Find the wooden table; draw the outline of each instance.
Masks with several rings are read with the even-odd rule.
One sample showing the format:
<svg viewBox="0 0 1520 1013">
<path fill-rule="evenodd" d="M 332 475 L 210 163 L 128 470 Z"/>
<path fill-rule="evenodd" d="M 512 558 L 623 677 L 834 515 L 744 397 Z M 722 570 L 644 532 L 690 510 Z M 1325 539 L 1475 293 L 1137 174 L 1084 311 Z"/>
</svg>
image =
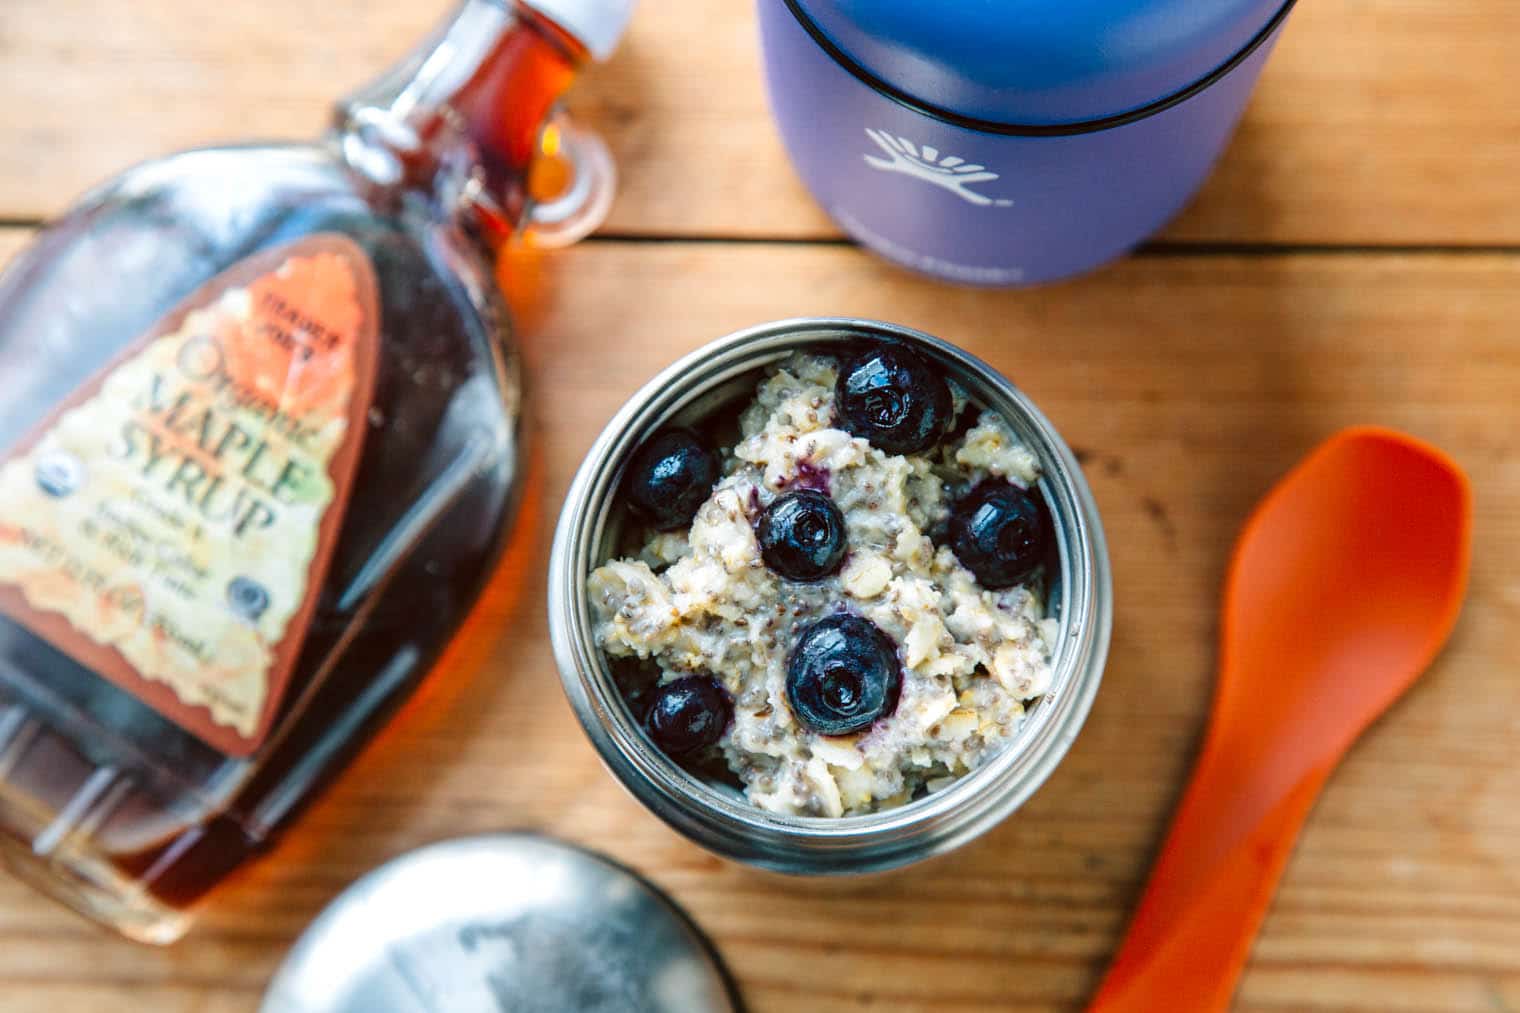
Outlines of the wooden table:
<svg viewBox="0 0 1520 1013">
<path fill-rule="evenodd" d="M 1479 522 L 1471 598 L 1453 645 L 1419 687 L 1358 745 L 1315 812 L 1258 944 L 1239 999 L 1240 1010 L 1520 1010 L 1520 472 L 1520 62 L 1520 7 L 1511 0 L 1320 0 L 1299 6 L 1234 145 L 1199 201 L 1162 237 L 1131 260 L 1077 283 L 1026 293 L 972 293 L 916 280 L 845 245 L 791 176 L 764 107 L 748 3 L 646 2 L 626 48 L 579 89 L 574 105 L 608 132 L 627 182 L 604 235 L 572 251 L 517 266 L 532 383 L 538 481 L 510 562 L 448 670 L 312 812 L 276 855 L 221 892 L 184 945 L 155 951 L 116 940 L 0 875 L 0 1011 L 250 1011 L 285 948 L 320 907 L 368 867 L 448 834 L 531 827 L 611 852 L 666 887 L 714 935 L 755 1011 L 1079 1009 L 1120 935 L 1194 752 L 1212 689 L 1217 593 L 1232 537 L 1257 496 L 1314 443 L 1340 426 L 1367 421 L 1404 427 L 1449 449 L 1475 479 Z M 960 341 L 1016 378 L 1084 453 L 1112 546 L 1119 609 L 1111 663 L 1093 717 L 1063 768 L 1023 811 L 965 851 L 893 878 L 832 890 L 756 876 L 689 846 L 631 801 L 599 766 L 563 701 L 545 640 L 544 551 L 568 477 L 600 427 L 634 387 L 675 356 L 732 329 L 779 316 L 826 313 L 879 315 Z M 178 0 L 5 0 L 0 9 L 0 240 L 8 254 L 86 185 L 145 155 L 249 136 L 302 136 L 321 128 L 327 101 L 404 50 L 442 3 L 284 0 L 218 4 Z"/>
</svg>

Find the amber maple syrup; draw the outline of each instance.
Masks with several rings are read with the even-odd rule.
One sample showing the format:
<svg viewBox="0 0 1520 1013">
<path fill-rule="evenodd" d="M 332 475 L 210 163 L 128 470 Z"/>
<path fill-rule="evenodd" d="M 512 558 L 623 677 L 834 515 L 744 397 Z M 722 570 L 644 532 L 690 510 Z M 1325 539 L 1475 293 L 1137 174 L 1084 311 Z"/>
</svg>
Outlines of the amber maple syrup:
<svg viewBox="0 0 1520 1013">
<path fill-rule="evenodd" d="M 341 106 L 332 132 L 314 143 L 207 149 L 147 163 L 109 182 L 43 234 L 0 279 L 0 583 L 0 850 L 22 876 L 135 939 L 167 943 L 185 931 L 189 906 L 268 843 L 422 680 L 475 601 L 507 534 L 519 483 L 519 381 L 492 261 L 503 243 L 528 229 L 550 245 L 586 232 L 606 203 L 606 155 L 557 113 L 557 101 L 593 50 L 601 56 L 624 26 L 627 3 L 466 1 L 431 40 Z"/>
</svg>

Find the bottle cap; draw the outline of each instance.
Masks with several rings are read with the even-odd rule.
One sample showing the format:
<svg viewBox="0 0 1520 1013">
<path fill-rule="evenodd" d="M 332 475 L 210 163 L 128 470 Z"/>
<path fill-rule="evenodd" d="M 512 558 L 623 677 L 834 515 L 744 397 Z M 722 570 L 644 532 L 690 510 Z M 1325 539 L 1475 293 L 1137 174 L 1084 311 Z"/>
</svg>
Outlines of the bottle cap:
<svg viewBox="0 0 1520 1013">
<path fill-rule="evenodd" d="M 604 61 L 610 57 L 627 28 L 636 7 L 636 0 L 524 0 L 526 5 L 547 17 L 580 42 L 598 61 Z"/>
</svg>

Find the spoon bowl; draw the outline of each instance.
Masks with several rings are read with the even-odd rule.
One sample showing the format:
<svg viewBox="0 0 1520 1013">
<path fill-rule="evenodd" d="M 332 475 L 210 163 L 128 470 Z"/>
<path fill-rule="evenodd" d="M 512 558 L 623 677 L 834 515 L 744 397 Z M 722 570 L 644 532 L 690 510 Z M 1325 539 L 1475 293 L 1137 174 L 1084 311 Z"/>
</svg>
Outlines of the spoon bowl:
<svg viewBox="0 0 1520 1013">
<path fill-rule="evenodd" d="M 1297 730 L 1293 749 L 1344 747 L 1409 686 L 1429 664 L 1454 626 L 1468 576 L 1471 494 L 1464 474 L 1442 453 L 1401 433 L 1361 427 L 1343 432 L 1320 447 L 1270 493 L 1249 520 L 1238 543 L 1225 590 L 1220 677 L 1212 723 L 1218 731 L 1246 737 L 1276 738 L 1280 721 Z"/>
<path fill-rule="evenodd" d="M 1445 454 L 1419 440 L 1391 430 L 1358 427 L 1333 436 L 1284 478 L 1263 500 L 1242 531 L 1227 578 L 1222 616 L 1220 674 L 1208 733 L 1195 771 L 1127 936 L 1090 1010 L 1204 1012 L 1226 1008 L 1295 839 L 1322 785 L 1347 749 L 1428 667 L 1452 632 L 1465 591 L 1471 553 L 1472 493 L 1465 475 Z"/>
</svg>

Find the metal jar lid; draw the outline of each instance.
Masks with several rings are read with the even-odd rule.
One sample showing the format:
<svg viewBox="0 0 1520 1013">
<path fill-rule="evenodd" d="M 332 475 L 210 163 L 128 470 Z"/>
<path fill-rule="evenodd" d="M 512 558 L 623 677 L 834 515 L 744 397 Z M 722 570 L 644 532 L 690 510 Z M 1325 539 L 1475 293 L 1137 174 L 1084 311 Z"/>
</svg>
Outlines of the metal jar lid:
<svg viewBox="0 0 1520 1013">
<path fill-rule="evenodd" d="M 764 0 L 783 4 L 836 60 L 880 90 L 948 115 L 1013 128 L 1089 125 L 1142 110 L 1192 90 L 1222 74 L 1269 35 L 1294 4 L 1290 0 L 1033 0 Z"/>
<path fill-rule="evenodd" d="M 732 989 L 710 946 L 686 916 L 652 886 L 624 868 L 586 851 L 534 835 L 507 834 L 466 838 L 433 845 L 407 854 L 368 874 L 342 893 L 300 937 L 270 986 L 260 1013 L 731 1013 L 738 1008 Z"/>
</svg>

